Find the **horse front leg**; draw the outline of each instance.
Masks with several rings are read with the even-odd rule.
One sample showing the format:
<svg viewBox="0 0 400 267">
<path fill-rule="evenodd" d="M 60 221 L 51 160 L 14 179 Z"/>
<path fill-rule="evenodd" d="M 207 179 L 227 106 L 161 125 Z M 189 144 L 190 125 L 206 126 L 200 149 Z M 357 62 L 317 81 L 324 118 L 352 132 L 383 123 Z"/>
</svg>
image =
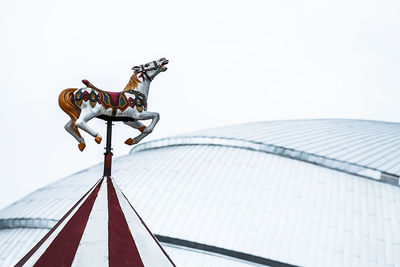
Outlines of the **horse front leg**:
<svg viewBox="0 0 400 267">
<path fill-rule="evenodd" d="M 138 128 L 142 133 L 132 139 L 128 139 L 125 143 L 129 145 L 137 144 L 138 143 L 145 137 L 152 132 L 156 124 L 158 123 L 160 116 L 157 112 L 152 112 L 144 111 L 137 115 L 136 119 L 139 120 L 145 120 L 152 119 L 152 122 L 147 127 L 145 126 L 141 123 L 137 121 L 136 120 L 137 125 L 141 124 L 140 125 L 145 127 L 146 128 L 141 127 L 141 129 Z M 136 128 L 133 126 L 132 126 L 132 127 Z"/>
</svg>

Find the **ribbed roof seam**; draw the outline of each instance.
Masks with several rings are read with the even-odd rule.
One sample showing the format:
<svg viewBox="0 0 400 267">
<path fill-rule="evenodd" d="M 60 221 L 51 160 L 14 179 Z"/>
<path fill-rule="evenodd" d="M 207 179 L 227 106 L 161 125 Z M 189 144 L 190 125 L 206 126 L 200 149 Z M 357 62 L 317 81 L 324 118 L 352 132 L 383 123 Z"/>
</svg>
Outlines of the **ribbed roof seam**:
<svg viewBox="0 0 400 267">
<path fill-rule="evenodd" d="M 135 146 L 130 152 L 130 154 L 148 150 L 164 148 L 165 147 L 198 145 L 203 146 L 219 146 L 250 150 L 260 152 L 281 156 L 309 163 L 335 170 L 394 185 L 400 186 L 399 176 L 395 174 L 384 172 L 378 169 L 332 158 L 294 149 L 265 143 L 241 139 L 220 137 L 202 136 L 187 136 L 183 137 L 177 137 L 165 138 L 148 142 Z M 383 173 L 385 173 L 385 179 L 382 179 Z M 389 175 L 390 179 L 386 179 Z"/>
<path fill-rule="evenodd" d="M 44 229 L 50 229 L 59 221 L 55 219 L 37 218 L 8 218 L 6 219 L 0 219 L 0 230 L 5 229 L 27 228 Z"/>
</svg>

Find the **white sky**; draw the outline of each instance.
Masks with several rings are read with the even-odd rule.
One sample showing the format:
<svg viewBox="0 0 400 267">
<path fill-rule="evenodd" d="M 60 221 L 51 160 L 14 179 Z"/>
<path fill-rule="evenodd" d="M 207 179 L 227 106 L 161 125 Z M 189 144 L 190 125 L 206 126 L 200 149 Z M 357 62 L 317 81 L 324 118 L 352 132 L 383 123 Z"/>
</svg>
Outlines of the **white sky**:
<svg viewBox="0 0 400 267">
<path fill-rule="evenodd" d="M 147 137 L 144 141 L 199 129 L 253 121 L 310 118 L 350 118 L 399 121 L 400 81 L 400 1 L 343 0 L 207 1 L 103 1 L 5 0 L 0 2 L 0 87 L 2 100 L 1 125 L 1 168 L 0 209 L 32 191 L 67 175 L 102 161 L 104 143 L 97 145 L 91 136 L 85 135 L 87 147 L 83 153 L 78 151 L 77 142 L 62 128 L 69 118 L 58 106 L 58 95 L 61 90 L 72 87 L 83 87 L 80 81 L 85 78 L 101 88 L 111 91 L 119 91 L 124 87 L 132 73 L 132 66 L 164 57 L 170 59 L 169 70 L 156 78 L 150 89 L 149 110 L 159 112 L 162 118 L 151 136 Z M 122 144 L 126 138 L 135 136 L 137 132 L 121 123 L 114 127 L 113 146 L 115 156 L 127 154 L 131 147 Z M 105 126 L 101 120 L 93 120 L 89 123 L 105 136 Z"/>
</svg>

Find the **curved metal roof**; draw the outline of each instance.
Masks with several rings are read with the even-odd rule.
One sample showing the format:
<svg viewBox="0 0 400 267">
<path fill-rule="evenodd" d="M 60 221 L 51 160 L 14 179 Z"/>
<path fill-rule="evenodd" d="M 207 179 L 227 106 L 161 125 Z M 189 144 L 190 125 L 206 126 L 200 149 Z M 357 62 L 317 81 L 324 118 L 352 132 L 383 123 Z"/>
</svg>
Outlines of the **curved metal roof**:
<svg viewBox="0 0 400 267">
<path fill-rule="evenodd" d="M 233 258 L 244 260 L 249 264 L 279 265 L 324 266 L 400 266 L 400 187 L 379 182 L 335 168 L 325 168 L 301 158 L 284 154 L 285 149 L 311 154 L 313 142 L 321 148 L 325 145 L 317 137 L 304 132 L 306 128 L 323 128 L 320 123 L 330 134 L 320 131 L 320 135 L 337 136 L 341 130 L 355 128 L 354 132 L 364 133 L 382 126 L 377 138 L 386 135 L 386 130 L 394 134 L 397 124 L 349 120 L 295 121 L 257 123 L 219 128 L 141 144 L 135 147 L 130 154 L 114 161 L 114 176 L 117 183 L 152 231 L 171 245 L 215 253 Z M 16 252 L 1 238 L 3 231 L 8 231 L 8 239 L 19 234 L 21 228 L 49 228 L 99 179 L 102 169 L 100 164 L 56 182 L 33 193 L 0 211 L 0 252 L 6 250 L 8 257 L 18 257 Z M 277 139 L 272 143 L 270 137 L 263 139 L 257 136 L 267 136 L 267 127 L 277 137 L 286 130 L 296 136 L 290 146 L 287 140 L 286 147 Z M 179 252 L 178 261 L 171 256 L 178 266 L 189 260 Z M 266 151 L 264 144 L 283 149 L 281 153 Z M 307 137 L 310 145 L 300 150 L 300 140 L 306 141 Z M 384 170 L 374 169 L 369 165 L 362 165 L 368 169 L 382 173 Z M 349 151 L 357 151 L 348 143 Z M 213 265 L 208 261 L 206 266 L 222 266 L 217 264 Z M 15 248 L 23 246 L 29 248 L 25 242 Z M 11 262 L 9 258 L 4 258 L 3 262 Z M 298 130 L 303 133 L 303 140 L 300 133 L 294 134 Z M 190 266 L 202 266 L 195 262 Z"/>
<path fill-rule="evenodd" d="M 283 156 L 354 174 L 396 185 L 399 185 L 400 169 L 400 123 L 360 120 L 329 119 L 319 120 L 313 120 L 272 121 L 243 124 L 199 131 L 179 136 L 161 139 L 141 144 L 132 149 L 131 154 L 137 151 L 175 145 L 214 145 L 244 148 Z"/>
</svg>

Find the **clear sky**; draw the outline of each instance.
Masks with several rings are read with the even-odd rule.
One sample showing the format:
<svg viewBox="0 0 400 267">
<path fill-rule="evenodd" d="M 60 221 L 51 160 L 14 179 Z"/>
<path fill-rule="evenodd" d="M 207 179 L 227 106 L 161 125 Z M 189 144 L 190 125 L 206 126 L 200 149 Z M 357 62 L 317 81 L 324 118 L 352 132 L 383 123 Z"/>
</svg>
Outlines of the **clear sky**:
<svg viewBox="0 0 400 267">
<path fill-rule="evenodd" d="M 154 80 L 150 89 L 149 110 L 159 112 L 162 118 L 153 133 L 143 141 L 200 129 L 253 121 L 310 118 L 352 118 L 400 122 L 399 106 L 400 96 L 400 2 L 383 0 L 354 0 L 212 1 L 101 1 L 8 0 L 0 2 L 0 86 L 2 103 L 1 122 L 1 166 L 0 209 L 34 190 L 65 176 L 102 161 L 104 143 L 97 146 L 92 137 L 85 135 L 87 147 L 83 153 L 79 152 L 76 141 L 62 128 L 69 118 L 58 106 L 58 95 L 61 90 L 72 87 L 82 87 L 81 80 L 87 79 L 97 86 L 110 91 L 119 91 L 124 87 L 132 73 L 132 66 L 165 57 L 170 60 L 169 69 Z M 125 125 L 117 124 L 114 129 L 113 145 L 115 156 L 125 155 L 131 149 L 123 143 L 126 138 L 134 136 L 138 133 Z M 89 124 L 105 135 L 104 121 L 93 120 Z"/>
</svg>

